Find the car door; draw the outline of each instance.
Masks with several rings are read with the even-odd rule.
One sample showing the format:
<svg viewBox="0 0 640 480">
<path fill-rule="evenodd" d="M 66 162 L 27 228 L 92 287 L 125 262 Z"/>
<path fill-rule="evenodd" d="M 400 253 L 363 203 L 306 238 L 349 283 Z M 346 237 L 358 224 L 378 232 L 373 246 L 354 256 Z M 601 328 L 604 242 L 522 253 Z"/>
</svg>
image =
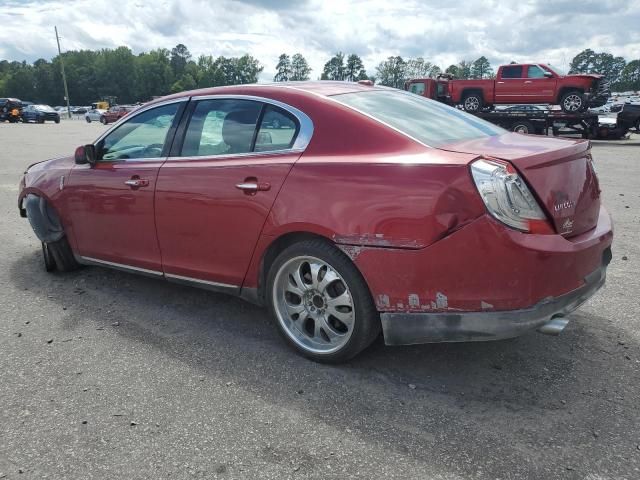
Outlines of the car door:
<svg viewBox="0 0 640 480">
<path fill-rule="evenodd" d="M 263 99 L 218 96 L 211 98 L 192 99 L 188 123 L 184 124 L 180 145 L 175 153 L 160 168 L 156 190 L 156 223 L 165 276 L 171 280 L 193 283 L 227 291 L 236 291 L 241 286 L 261 230 L 277 194 L 288 173 L 308 142 L 312 131 L 311 121 L 301 111 Z"/>
<path fill-rule="evenodd" d="M 154 207 L 154 192 L 158 171 L 165 159 L 178 121 L 187 99 L 148 107 L 109 132 L 96 143 L 96 164 L 75 165 L 64 188 L 68 201 L 68 210 L 79 255 L 90 261 L 114 264 L 140 270 L 161 273 L 160 253 L 155 230 Z"/>
<path fill-rule="evenodd" d="M 502 67 L 500 75 L 501 75 L 495 82 L 495 91 L 496 103 L 502 104 L 515 103 L 526 103 L 523 96 L 524 82 L 527 80 L 524 77 L 524 67 L 521 65 L 508 65 Z"/>
<path fill-rule="evenodd" d="M 545 76 L 545 71 L 537 65 L 527 65 L 527 71 L 526 78 L 523 89 L 523 93 L 529 103 L 553 103 L 554 101 L 556 88 L 556 78 Z"/>
</svg>

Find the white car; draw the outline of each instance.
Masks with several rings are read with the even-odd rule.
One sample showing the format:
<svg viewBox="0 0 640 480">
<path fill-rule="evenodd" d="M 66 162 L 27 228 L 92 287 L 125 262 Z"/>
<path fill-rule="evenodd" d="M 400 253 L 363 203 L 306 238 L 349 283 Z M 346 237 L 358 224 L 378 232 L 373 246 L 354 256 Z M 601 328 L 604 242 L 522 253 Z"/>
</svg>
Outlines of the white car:
<svg viewBox="0 0 640 480">
<path fill-rule="evenodd" d="M 87 122 L 87 123 L 91 123 L 93 121 L 100 121 L 101 116 L 107 111 L 103 109 L 91 109 L 85 113 L 85 118 Z"/>
</svg>

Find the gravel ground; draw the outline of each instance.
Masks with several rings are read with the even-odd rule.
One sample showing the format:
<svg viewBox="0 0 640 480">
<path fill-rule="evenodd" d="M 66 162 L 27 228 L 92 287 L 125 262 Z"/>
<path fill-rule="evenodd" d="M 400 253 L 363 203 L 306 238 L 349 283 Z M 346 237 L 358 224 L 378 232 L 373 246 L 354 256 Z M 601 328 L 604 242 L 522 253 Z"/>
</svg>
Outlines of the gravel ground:
<svg viewBox="0 0 640 480">
<path fill-rule="evenodd" d="M 93 140 L 105 127 L 76 120 L 44 125 L 0 124 L 0 394 L 0 478 L 128 479 L 149 478 L 268 478 L 575 479 L 640 479 L 640 322 L 638 315 L 640 252 L 640 136 L 617 142 L 593 142 L 605 202 L 615 221 L 614 257 L 605 288 L 574 315 L 562 336 L 550 337 L 535 333 L 504 342 L 385 348 L 380 342 L 346 366 L 323 366 L 302 359 L 286 348 L 265 312 L 241 300 L 96 267 L 68 274 L 45 274 L 39 245 L 26 220 L 20 218 L 16 207 L 17 185 L 23 169 L 36 160 L 73 152 L 75 146 Z"/>
</svg>

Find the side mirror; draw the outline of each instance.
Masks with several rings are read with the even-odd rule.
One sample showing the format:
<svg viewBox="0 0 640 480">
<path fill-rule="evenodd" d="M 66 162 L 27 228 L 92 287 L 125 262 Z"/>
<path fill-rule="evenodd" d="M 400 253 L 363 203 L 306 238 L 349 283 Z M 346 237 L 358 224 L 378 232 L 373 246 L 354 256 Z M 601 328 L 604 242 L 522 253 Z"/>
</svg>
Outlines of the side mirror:
<svg viewBox="0 0 640 480">
<path fill-rule="evenodd" d="M 544 73 L 544 77 L 549 78 L 553 78 L 553 74 L 551 72 L 545 71 Z"/>
<path fill-rule="evenodd" d="M 96 162 L 96 152 L 94 144 L 88 144 L 83 146 L 79 146 L 75 151 L 75 156 L 74 154 L 76 164 L 87 164 L 94 165 Z"/>
</svg>

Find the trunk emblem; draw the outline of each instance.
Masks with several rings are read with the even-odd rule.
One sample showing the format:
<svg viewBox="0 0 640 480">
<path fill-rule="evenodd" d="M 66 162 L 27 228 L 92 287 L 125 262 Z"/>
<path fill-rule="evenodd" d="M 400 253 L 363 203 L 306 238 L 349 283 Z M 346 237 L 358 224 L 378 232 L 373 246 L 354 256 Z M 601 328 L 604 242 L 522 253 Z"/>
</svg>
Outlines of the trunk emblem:
<svg viewBox="0 0 640 480">
<path fill-rule="evenodd" d="M 566 232 L 571 232 L 574 224 L 574 221 L 568 218 L 568 219 L 565 220 L 562 225 L 562 229 Z"/>
</svg>

